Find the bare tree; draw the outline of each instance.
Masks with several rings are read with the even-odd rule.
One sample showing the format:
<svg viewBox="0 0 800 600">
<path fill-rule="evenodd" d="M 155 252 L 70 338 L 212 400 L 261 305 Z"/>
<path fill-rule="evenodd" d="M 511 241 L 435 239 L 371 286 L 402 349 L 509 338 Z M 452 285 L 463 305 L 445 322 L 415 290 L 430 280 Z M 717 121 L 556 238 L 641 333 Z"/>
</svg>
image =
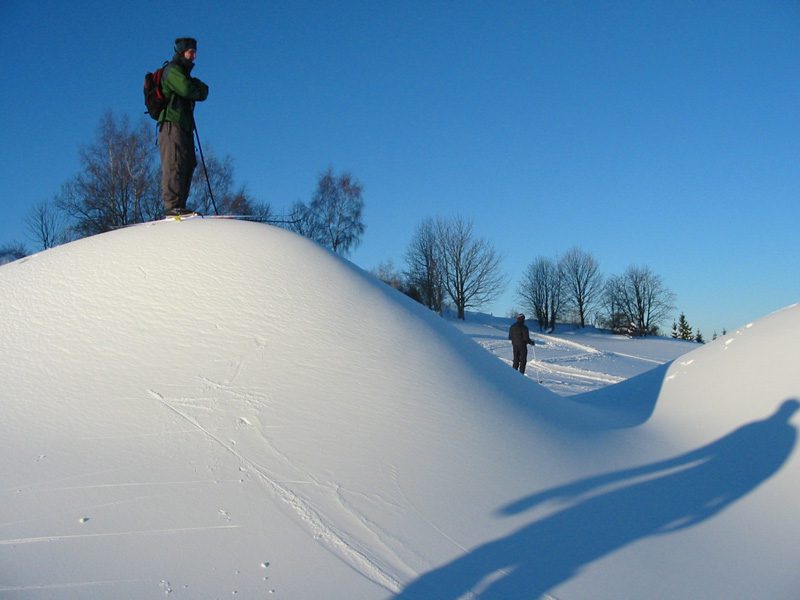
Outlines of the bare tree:
<svg viewBox="0 0 800 600">
<path fill-rule="evenodd" d="M 674 311 L 674 294 L 664 286 L 662 279 L 647 267 L 630 266 L 623 275 L 610 278 L 605 287 L 605 304 L 608 312 L 607 323 L 616 331 L 641 336 L 657 334 L 661 323 Z"/>
<path fill-rule="evenodd" d="M 477 308 L 497 298 L 507 284 L 506 276 L 499 270 L 502 259 L 488 240 L 474 237 L 472 222 L 458 217 L 448 221 L 440 219 L 436 221 L 437 237 L 440 247 L 443 288 L 456 307 L 458 318 L 464 320 L 466 308 Z"/>
<path fill-rule="evenodd" d="M 19 242 L 11 242 L 0 246 L 0 265 L 4 265 L 22 258 L 28 255 L 28 253 L 23 244 Z"/>
<path fill-rule="evenodd" d="M 562 308 L 564 284 L 561 270 L 554 260 L 544 257 L 539 257 L 528 266 L 520 282 L 517 293 L 520 303 L 535 316 L 541 331 L 554 329 Z"/>
<path fill-rule="evenodd" d="M 319 177 L 317 189 L 309 205 L 296 201 L 291 213 L 291 220 L 298 221 L 290 227 L 295 231 L 310 238 L 340 255 L 345 255 L 358 244 L 365 230 L 363 219 L 364 202 L 362 196 L 363 186 L 348 173 L 335 176 L 331 168 Z"/>
<path fill-rule="evenodd" d="M 60 212 L 55 208 L 51 202 L 46 201 L 42 201 L 31 208 L 25 220 L 26 225 L 31 239 L 38 243 L 42 250 L 49 249 L 66 241 L 66 234 L 62 216 Z"/>
<path fill-rule="evenodd" d="M 410 285 L 416 289 L 419 295 L 421 302 L 431 309 L 441 314 L 444 303 L 443 260 L 441 253 L 441 246 L 437 237 L 437 225 L 433 219 L 427 219 L 418 226 L 406 251 L 407 275 Z"/>
<path fill-rule="evenodd" d="M 241 215 L 252 216 L 264 221 L 269 221 L 272 216 L 271 207 L 267 204 L 256 202 L 247 191 L 244 185 L 235 190 L 234 185 L 234 172 L 233 159 L 229 156 L 220 159 L 210 147 L 204 152 L 205 170 L 201 164 L 195 171 L 193 177 L 189 205 L 202 214 L 212 214 L 215 207 L 220 214 L 227 215 Z"/>
<path fill-rule="evenodd" d="M 110 111 L 102 117 L 94 144 L 81 148 L 80 155 L 82 170 L 63 186 L 57 205 L 72 219 L 72 228 L 78 237 L 100 233 L 121 226 L 155 219 L 161 215 L 162 209 L 158 186 L 157 167 L 151 126 L 143 120 L 137 129 L 132 128 L 126 116 L 117 120 Z"/>
<path fill-rule="evenodd" d="M 308 205 L 301 201 L 296 201 L 292 206 L 286 224 L 286 228 L 312 240 L 317 241 L 321 238 L 320 227 L 320 223 L 312 217 L 312 214 Z"/>
<path fill-rule="evenodd" d="M 233 160 L 228 156 L 222 159 L 217 157 L 212 147 L 208 146 L 204 152 L 205 170 L 201 163 L 195 169 L 192 176 L 191 190 L 187 203 L 192 209 L 204 214 L 213 214 L 215 202 L 220 214 L 234 214 L 229 211 L 229 203 L 228 198 L 232 195 L 233 181 Z"/>
<path fill-rule="evenodd" d="M 581 327 L 585 327 L 587 316 L 599 300 L 603 290 L 603 281 L 599 271 L 599 265 L 595 258 L 590 254 L 577 247 L 573 247 L 565 253 L 558 263 L 563 279 L 565 304 L 574 309 Z"/>
<path fill-rule="evenodd" d="M 403 276 L 396 268 L 392 259 L 388 259 L 383 261 L 369 271 L 371 275 L 382 281 L 391 287 L 398 290 L 402 289 L 403 285 Z"/>
<path fill-rule="evenodd" d="M 269 223 L 275 223 L 276 216 L 269 202 L 251 202 L 248 214 L 253 216 L 258 221 Z"/>
<path fill-rule="evenodd" d="M 627 285 L 624 277 L 619 275 L 615 275 L 608 278 L 604 287 L 602 298 L 602 304 L 604 311 L 603 315 L 598 314 L 598 320 L 602 321 L 604 326 L 616 333 L 635 335 L 636 329 L 631 314 L 629 311 L 626 299 L 628 294 L 626 290 Z"/>
</svg>

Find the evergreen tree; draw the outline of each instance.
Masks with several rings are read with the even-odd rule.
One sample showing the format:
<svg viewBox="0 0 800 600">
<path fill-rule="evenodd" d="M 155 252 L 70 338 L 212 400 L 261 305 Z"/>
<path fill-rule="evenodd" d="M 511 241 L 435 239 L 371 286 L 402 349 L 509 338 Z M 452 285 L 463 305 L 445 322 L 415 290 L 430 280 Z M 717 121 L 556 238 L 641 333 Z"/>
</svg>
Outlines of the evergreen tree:
<svg viewBox="0 0 800 600">
<path fill-rule="evenodd" d="M 674 339 L 678 339 L 678 329 L 677 322 L 673 321 L 671 337 Z"/>
<path fill-rule="evenodd" d="M 694 341 L 700 344 L 704 344 L 706 342 L 705 341 L 699 329 L 698 329 L 695 336 Z"/>
<path fill-rule="evenodd" d="M 684 313 L 681 313 L 679 317 L 678 324 L 678 338 L 684 340 L 693 340 L 694 338 L 692 328 L 688 322 L 686 318 Z"/>
</svg>

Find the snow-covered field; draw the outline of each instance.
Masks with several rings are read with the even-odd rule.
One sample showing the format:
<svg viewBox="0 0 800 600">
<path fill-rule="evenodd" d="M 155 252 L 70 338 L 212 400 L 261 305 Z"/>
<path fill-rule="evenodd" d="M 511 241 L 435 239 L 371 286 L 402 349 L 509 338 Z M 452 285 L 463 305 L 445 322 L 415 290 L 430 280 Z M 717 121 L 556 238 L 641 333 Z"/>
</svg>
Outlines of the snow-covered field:
<svg viewBox="0 0 800 600">
<path fill-rule="evenodd" d="M 588 327 L 583 329 L 568 325 L 559 325 L 553 334 L 540 333 L 534 320 L 527 322 L 536 345 L 528 350 L 528 363 L 526 374 L 552 391 L 565 396 L 583 393 L 622 381 L 674 360 L 681 355 L 698 348 L 696 343 L 657 337 L 635 339 L 623 336 L 614 336 Z M 471 314 L 466 321 L 452 321 L 458 328 L 504 362 L 511 366 L 513 357 L 508 337 L 508 328 L 514 320 L 481 314 Z"/>
<path fill-rule="evenodd" d="M 199 219 L 141 225 L 80 241 L 0 267 L 0 445 L 0 598 L 276 598 L 309 599 L 610 598 L 797 599 L 798 593 L 800 466 L 795 447 L 800 378 L 796 375 L 800 306 L 788 307 L 701 347 L 676 341 L 611 338 L 592 330 L 535 334 L 537 355 L 524 378 L 508 366 L 507 320 L 479 316 L 454 326 L 303 238 L 263 224 Z"/>
</svg>

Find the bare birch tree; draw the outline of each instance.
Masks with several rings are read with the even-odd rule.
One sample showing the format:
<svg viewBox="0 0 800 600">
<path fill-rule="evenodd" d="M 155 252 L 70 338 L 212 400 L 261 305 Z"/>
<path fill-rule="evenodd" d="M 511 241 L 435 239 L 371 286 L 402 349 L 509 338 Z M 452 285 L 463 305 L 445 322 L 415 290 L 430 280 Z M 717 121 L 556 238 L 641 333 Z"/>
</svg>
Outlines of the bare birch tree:
<svg viewBox="0 0 800 600">
<path fill-rule="evenodd" d="M 317 242 L 321 245 L 340 255 L 347 255 L 354 247 L 358 245 L 365 230 L 363 215 L 364 202 L 362 197 L 363 187 L 349 172 L 338 176 L 334 175 L 333 170 L 329 169 L 319 177 L 317 189 L 309 205 L 299 202 L 294 203 L 291 213 L 291 229 Z"/>
<path fill-rule="evenodd" d="M 110 111 L 102 117 L 94 143 L 80 149 L 81 171 L 64 185 L 57 201 L 59 207 L 71 220 L 71 226 L 78 237 L 96 234 L 129 224 L 152 220 L 161 216 L 162 208 L 158 186 L 158 167 L 156 162 L 152 127 L 143 120 L 137 128 L 133 128 L 126 117 L 117 120 Z"/>
</svg>

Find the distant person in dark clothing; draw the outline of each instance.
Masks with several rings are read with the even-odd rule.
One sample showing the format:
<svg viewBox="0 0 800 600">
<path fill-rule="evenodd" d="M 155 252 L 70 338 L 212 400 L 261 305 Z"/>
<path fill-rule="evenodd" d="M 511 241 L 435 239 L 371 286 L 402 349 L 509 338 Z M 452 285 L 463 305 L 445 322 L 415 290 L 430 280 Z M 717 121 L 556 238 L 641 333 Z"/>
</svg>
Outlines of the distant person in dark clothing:
<svg viewBox="0 0 800 600">
<path fill-rule="evenodd" d="M 510 326 L 508 338 L 512 342 L 513 354 L 513 368 L 523 374 L 525 373 L 527 358 L 527 345 L 535 345 L 534 341 L 530 338 L 529 329 L 525 324 L 525 314 L 518 314 L 515 323 Z"/>
</svg>

